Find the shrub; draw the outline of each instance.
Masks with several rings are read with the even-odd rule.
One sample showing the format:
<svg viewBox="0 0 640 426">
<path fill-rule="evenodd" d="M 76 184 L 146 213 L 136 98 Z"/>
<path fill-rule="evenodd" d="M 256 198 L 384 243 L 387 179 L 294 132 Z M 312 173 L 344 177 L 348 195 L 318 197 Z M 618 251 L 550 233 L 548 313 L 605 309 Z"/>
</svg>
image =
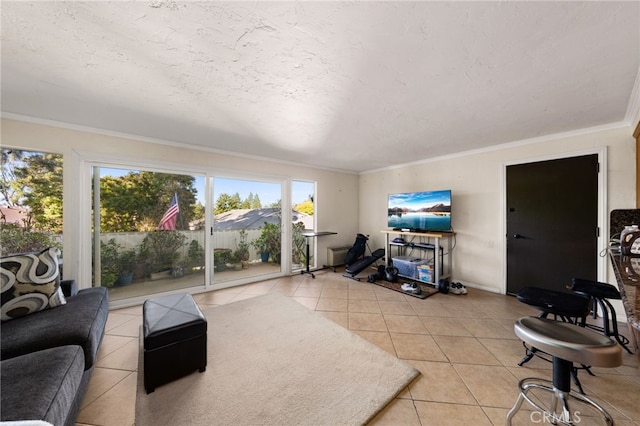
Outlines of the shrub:
<svg viewBox="0 0 640 426">
<path fill-rule="evenodd" d="M 11 254 L 35 252 L 41 251 L 49 247 L 55 247 L 62 250 L 62 246 L 55 238 L 52 234 L 38 231 L 29 231 L 15 224 L 0 224 L 0 238 L 1 246 L 0 251 L 3 256 Z"/>
<path fill-rule="evenodd" d="M 180 259 L 181 255 L 179 251 L 185 244 L 187 237 L 181 233 L 176 231 L 162 230 L 149 232 L 145 237 L 140 248 L 141 258 L 146 258 L 150 266 L 150 273 L 168 270 L 177 265 Z"/>
<path fill-rule="evenodd" d="M 239 232 L 239 240 L 240 240 L 237 244 L 236 250 L 233 254 L 237 262 L 238 261 L 248 261 L 250 257 L 249 246 L 251 245 L 247 241 L 247 231 L 242 228 Z"/>
<path fill-rule="evenodd" d="M 188 251 L 186 260 L 187 266 L 191 268 L 196 267 L 200 267 L 204 266 L 205 259 L 205 255 L 204 248 L 200 245 L 198 241 L 194 239 L 190 243 Z"/>
<path fill-rule="evenodd" d="M 112 287 L 116 282 L 119 272 L 120 265 L 119 264 L 119 251 L 122 247 L 112 238 L 106 243 L 100 241 L 100 282 L 102 287 Z"/>
</svg>

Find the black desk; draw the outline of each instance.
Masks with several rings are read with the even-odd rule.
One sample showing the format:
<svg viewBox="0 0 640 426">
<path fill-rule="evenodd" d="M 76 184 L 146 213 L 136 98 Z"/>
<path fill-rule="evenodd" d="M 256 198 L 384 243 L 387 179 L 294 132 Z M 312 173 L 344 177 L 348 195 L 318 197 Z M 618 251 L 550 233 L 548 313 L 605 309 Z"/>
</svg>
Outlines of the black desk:
<svg viewBox="0 0 640 426">
<path fill-rule="evenodd" d="M 329 235 L 336 235 L 338 232 L 324 231 L 320 232 L 311 232 L 303 233 L 302 236 L 305 237 L 306 243 L 306 269 L 301 270 L 301 275 L 306 273 L 311 275 L 315 280 L 315 276 L 313 272 L 327 268 L 327 266 L 323 266 L 323 267 L 312 270 L 310 270 L 310 239 L 315 237 L 319 237 Z"/>
</svg>

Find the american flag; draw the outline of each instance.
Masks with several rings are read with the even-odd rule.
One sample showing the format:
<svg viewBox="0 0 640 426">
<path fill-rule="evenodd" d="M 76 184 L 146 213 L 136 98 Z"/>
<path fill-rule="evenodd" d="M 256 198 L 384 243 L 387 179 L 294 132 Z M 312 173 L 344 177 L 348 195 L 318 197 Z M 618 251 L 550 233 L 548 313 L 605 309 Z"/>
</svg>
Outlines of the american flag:
<svg viewBox="0 0 640 426">
<path fill-rule="evenodd" d="M 179 207 L 178 203 L 177 194 L 174 194 L 172 201 L 168 209 L 163 216 L 158 226 L 158 229 L 163 230 L 176 230 L 176 224 L 179 212 Z"/>
</svg>

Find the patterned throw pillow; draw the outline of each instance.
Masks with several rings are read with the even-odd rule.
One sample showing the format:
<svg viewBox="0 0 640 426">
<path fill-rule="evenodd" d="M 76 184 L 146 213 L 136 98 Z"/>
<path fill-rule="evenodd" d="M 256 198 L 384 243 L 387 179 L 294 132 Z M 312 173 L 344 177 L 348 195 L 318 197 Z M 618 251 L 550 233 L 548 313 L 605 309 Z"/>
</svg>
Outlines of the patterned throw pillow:
<svg viewBox="0 0 640 426">
<path fill-rule="evenodd" d="M 65 304 L 66 302 L 60 286 L 58 257 L 60 253 L 57 248 L 48 248 L 37 254 L 21 254 L 4 257 L 0 259 L 1 320 L 6 321 L 33 313 Z"/>
</svg>

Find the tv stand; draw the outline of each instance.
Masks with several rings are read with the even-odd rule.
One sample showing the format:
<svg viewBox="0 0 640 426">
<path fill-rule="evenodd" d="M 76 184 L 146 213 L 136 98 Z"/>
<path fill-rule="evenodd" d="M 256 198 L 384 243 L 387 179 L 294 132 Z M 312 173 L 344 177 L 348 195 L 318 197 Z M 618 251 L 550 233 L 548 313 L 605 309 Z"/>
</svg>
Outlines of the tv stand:
<svg viewBox="0 0 640 426">
<path fill-rule="evenodd" d="M 428 283 L 437 287 L 441 279 L 450 279 L 451 275 L 451 251 L 452 247 L 451 240 L 455 234 L 452 232 L 415 232 L 394 229 L 380 231 L 385 234 L 385 260 L 389 267 L 392 263 L 390 252 L 392 247 L 396 247 L 399 251 L 407 248 L 418 249 L 422 251 L 429 250 L 434 252 L 434 282 Z M 391 235 L 403 237 L 404 243 L 397 243 L 392 241 Z M 446 247 L 441 246 L 442 243 L 446 243 Z"/>
</svg>

